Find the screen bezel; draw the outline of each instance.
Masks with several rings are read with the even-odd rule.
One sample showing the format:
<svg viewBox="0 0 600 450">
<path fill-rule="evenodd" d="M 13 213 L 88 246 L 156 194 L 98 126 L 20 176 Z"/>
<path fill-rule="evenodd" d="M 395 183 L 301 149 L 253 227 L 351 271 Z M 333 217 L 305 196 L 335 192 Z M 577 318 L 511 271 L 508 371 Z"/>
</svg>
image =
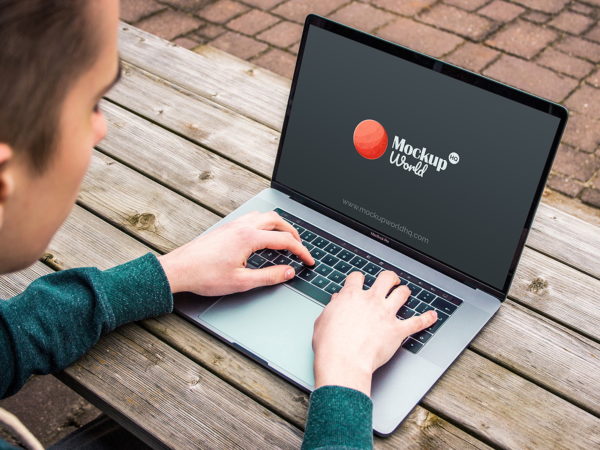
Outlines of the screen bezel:
<svg viewBox="0 0 600 450">
<path fill-rule="evenodd" d="M 290 195 L 290 197 L 347 226 L 370 237 L 383 242 L 388 246 L 474 288 L 481 289 L 504 301 L 513 279 L 524 245 L 538 206 L 568 118 L 568 110 L 563 106 L 475 73 L 405 47 L 311 13 L 305 21 L 285 116 L 271 183 L 271 187 Z M 311 26 L 315 26 L 384 52 L 429 69 L 555 116 L 560 120 L 554 138 L 553 143 L 536 189 L 531 206 L 529 211 L 503 287 L 498 287 L 470 275 L 387 235 L 341 213 L 291 188 L 278 180 L 277 173 L 285 140 L 285 136 L 303 56 L 307 36 Z"/>
</svg>

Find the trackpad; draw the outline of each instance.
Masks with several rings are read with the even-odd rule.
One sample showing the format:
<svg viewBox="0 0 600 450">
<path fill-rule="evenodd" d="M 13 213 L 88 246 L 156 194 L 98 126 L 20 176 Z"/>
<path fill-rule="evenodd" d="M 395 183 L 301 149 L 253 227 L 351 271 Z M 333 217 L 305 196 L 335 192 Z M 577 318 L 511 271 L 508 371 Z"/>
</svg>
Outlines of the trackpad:
<svg viewBox="0 0 600 450">
<path fill-rule="evenodd" d="M 323 306 L 284 286 L 260 288 L 245 293 L 235 294 L 224 297 L 212 306 L 200 316 L 203 322 L 217 329 L 232 341 L 237 343 L 266 361 L 272 366 L 276 366 L 309 387 L 314 386 L 312 341 L 313 325 L 322 310 Z"/>
</svg>

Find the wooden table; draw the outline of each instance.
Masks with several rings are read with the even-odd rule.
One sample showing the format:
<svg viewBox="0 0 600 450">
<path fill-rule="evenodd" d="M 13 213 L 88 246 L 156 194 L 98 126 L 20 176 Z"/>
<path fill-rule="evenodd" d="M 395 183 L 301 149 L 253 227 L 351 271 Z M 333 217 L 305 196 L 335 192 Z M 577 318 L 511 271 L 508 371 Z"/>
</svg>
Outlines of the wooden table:
<svg viewBox="0 0 600 450">
<path fill-rule="evenodd" d="M 206 45 L 196 54 L 129 26 L 122 25 L 121 48 L 124 67 L 123 79 L 102 104 L 109 124 L 109 134 L 96 150 L 76 207 L 51 244 L 44 260 L 21 272 L 1 278 L 0 296 L 13 296 L 38 276 L 65 268 L 94 265 L 104 269 L 150 252 L 164 253 L 188 241 L 269 184 L 290 85 L 290 81 Z M 508 299 L 494 318 L 389 439 L 375 439 L 377 448 L 424 447 L 599 448 L 600 436 L 600 228 L 541 203 Z M 308 402 L 308 395 L 173 314 L 120 328 L 108 336 L 59 377 L 153 446 L 179 448 L 299 448 Z"/>
</svg>

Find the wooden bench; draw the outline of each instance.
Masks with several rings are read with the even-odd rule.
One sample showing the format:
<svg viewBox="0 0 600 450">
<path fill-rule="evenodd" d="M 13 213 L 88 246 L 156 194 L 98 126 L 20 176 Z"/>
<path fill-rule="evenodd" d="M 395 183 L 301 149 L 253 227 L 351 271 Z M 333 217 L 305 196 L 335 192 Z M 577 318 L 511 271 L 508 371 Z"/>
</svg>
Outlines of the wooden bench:
<svg viewBox="0 0 600 450">
<path fill-rule="evenodd" d="M 80 266 L 112 267 L 148 252 L 163 253 L 184 244 L 266 186 L 272 172 L 290 81 L 211 47 L 193 53 L 127 25 L 121 25 L 121 51 L 124 67 L 123 79 L 101 104 L 109 123 L 109 134 L 94 152 L 92 163 L 74 210 L 49 247 L 44 259 L 27 270 L 0 278 L 0 297 L 14 296 L 36 278 L 56 270 Z M 509 296 L 497 314 L 390 438 L 374 440 L 377 448 L 422 447 L 599 448 L 600 439 L 600 228 L 541 202 Z M 308 395 L 174 314 L 122 327 L 106 337 L 79 361 L 58 377 L 154 447 L 187 448 L 299 448 L 308 404 Z"/>
</svg>

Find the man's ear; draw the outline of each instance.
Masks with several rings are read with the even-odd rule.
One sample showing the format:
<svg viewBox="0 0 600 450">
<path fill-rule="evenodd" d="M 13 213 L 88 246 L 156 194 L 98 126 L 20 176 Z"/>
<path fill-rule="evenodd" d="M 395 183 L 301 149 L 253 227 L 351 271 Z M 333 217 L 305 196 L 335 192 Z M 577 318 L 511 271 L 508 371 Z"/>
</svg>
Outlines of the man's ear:
<svg viewBox="0 0 600 450">
<path fill-rule="evenodd" d="M 4 214 L 7 200 L 9 199 L 13 192 L 14 188 L 14 180 L 12 172 L 10 169 L 10 162 L 13 156 L 13 152 L 11 147 L 4 143 L 0 143 L 0 227 L 1 229 L 4 221 Z"/>
</svg>

